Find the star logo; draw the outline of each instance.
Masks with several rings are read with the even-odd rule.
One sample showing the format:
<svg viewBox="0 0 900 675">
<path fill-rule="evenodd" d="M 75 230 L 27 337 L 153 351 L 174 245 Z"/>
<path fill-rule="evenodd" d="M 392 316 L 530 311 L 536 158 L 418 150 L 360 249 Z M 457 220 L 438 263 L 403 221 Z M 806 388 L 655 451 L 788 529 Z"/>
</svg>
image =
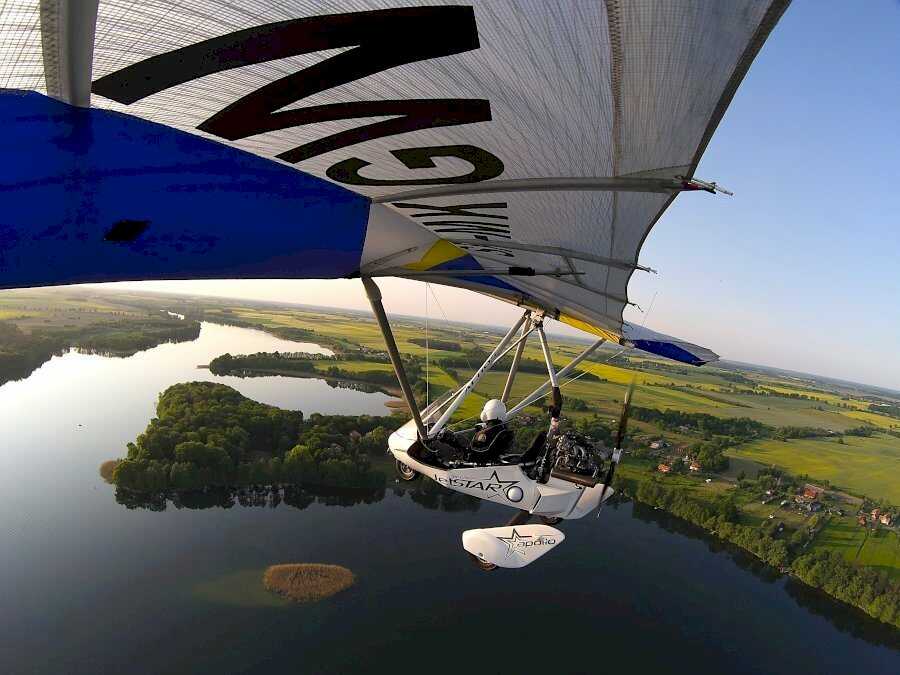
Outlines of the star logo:
<svg viewBox="0 0 900 675">
<path fill-rule="evenodd" d="M 532 539 L 533 537 L 529 535 L 520 535 L 514 527 L 510 537 L 498 537 L 500 540 L 505 542 L 507 546 L 507 557 L 511 556 L 515 553 L 524 556 L 524 555 L 520 550 L 516 550 L 521 546 L 521 543 Z"/>
<path fill-rule="evenodd" d="M 516 484 L 520 481 L 514 480 L 509 480 L 507 481 L 501 480 L 496 471 L 494 470 L 489 480 L 489 485 L 498 485 L 501 490 L 506 486 L 511 486 Z"/>
<path fill-rule="evenodd" d="M 487 492 L 491 493 L 488 499 L 492 499 L 495 497 L 502 497 L 508 488 L 520 482 L 516 480 L 502 480 L 498 475 L 495 469 L 489 478 L 483 483 L 478 483 L 472 486 L 477 487 Z"/>
</svg>

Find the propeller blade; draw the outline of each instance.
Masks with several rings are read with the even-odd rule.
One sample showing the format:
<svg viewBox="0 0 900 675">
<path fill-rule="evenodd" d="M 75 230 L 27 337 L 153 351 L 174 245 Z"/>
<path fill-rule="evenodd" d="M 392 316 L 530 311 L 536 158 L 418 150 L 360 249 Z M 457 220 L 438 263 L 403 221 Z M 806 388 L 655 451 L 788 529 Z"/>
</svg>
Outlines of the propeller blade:
<svg viewBox="0 0 900 675">
<path fill-rule="evenodd" d="M 604 479 L 597 514 L 598 518 L 603 508 L 605 495 L 614 477 L 616 467 L 621 459 L 622 447 L 627 429 L 627 424 L 630 413 L 631 401 L 635 387 L 636 378 L 633 378 L 626 393 L 624 400 L 617 431 L 612 455 L 610 459 L 610 464 Z"/>
<path fill-rule="evenodd" d="M 622 410 L 617 431 L 614 449 L 621 449 L 627 429 L 627 424 L 630 413 L 631 401 L 634 391 L 636 378 L 633 377 L 625 396 Z"/>
</svg>

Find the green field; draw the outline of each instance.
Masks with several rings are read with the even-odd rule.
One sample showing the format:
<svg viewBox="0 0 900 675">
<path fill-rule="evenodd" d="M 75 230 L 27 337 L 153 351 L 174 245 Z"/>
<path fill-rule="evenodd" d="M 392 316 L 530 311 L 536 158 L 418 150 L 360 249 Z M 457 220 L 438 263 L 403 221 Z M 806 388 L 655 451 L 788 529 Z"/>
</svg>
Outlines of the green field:
<svg viewBox="0 0 900 675">
<path fill-rule="evenodd" d="M 849 561 L 856 561 L 861 549 L 867 538 L 867 530 L 856 523 L 854 518 L 833 518 L 822 530 L 815 539 L 815 545 L 829 548 L 838 552 Z"/>
<path fill-rule="evenodd" d="M 815 545 L 829 548 L 838 552 L 848 561 L 880 569 L 900 579 L 900 539 L 896 532 L 883 529 L 874 532 L 857 524 L 854 518 L 834 518 L 822 531 L 815 540 Z"/>
<path fill-rule="evenodd" d="M 900 537 L 894 532 L 882 530 L 876 533 L 870 533 L 857 559 L 858 564 L 877 568 L 890 574 L 895 577 L 900 578 Z"/>
<path fill-rule="evenodd" d="M 832 440 L 795 439 L 785 442 L 769 439 L 758 441 L 732 449 L 728 454 L 735 457 L 751 459 L 766 465 L 774 465 L 796 474 L 806 474 L 819 479 L 824 479 L 855 494 L 887 499 L 893 503 L 900 503 L 900 439 L 884 434 L 877 434 L 869 438 L 844 437 L 844 445 Z"/>
</svg>

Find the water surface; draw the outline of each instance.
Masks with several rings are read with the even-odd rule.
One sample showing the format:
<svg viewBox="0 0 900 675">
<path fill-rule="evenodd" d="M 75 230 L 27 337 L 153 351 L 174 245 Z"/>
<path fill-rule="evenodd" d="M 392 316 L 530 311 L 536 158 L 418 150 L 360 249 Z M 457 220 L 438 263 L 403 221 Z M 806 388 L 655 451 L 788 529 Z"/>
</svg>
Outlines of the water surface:
<svg viewBox="0 0 900 675">
<path fill-rule="evenodd" d="M 512 512 L 489 503 L 443 502 L 435 495 L 398 492 L 309 496 L 302 507 L 179 509 L 170 504 L 163 512 L 124 508 L 96 473 L 100 461 L 118 456 L 150 420 L 158 393 L 175 382 L 200 379 L 224 382 L 259 401 L 310 412 L 382 414 L 387 396 L 333 388 L 316 379 L 214 377 L 196 367 L 222 352 L 315 351 L 316 346 L 280 340 L 258 331 L 204 324 L 198 341 L 160 346 L 125 359 L 69 353 L 51 360 L 25 380 L 0 386 L 0 673 L 347 672 L 351 670 L 402 672 L 595 672 L 599 671 L 728 673 L 857 672 L 872 674 L 900 673 L 899 634 L 763 567 L 660 512 L 629 504 L 563 526 L 567 541 L 528 569 L 482 573 L 469 564 L 459 544 L 463 529 L 503 524 Z M 267 565 L 285 562 L 321 562 L 345 565 L 357 574 L 357 586 L 318 605 L 295 606 L 265 594 L 256 582 Z"/>
</svg>

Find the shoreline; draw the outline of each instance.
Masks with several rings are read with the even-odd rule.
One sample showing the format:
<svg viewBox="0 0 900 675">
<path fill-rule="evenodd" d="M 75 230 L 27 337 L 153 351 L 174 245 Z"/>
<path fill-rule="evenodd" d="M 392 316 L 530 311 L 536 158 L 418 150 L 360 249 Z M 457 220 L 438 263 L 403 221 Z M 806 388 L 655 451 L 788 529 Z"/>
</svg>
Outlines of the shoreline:
<svg viewBox="0 0 900 675">
<path fill-rule="evenodd" d="M 775 573 L 801 583 L 806 587 L 819 593 L 841 606 L 850 608 L 862 614 L 881 625 L 900 631 L 900 625 L 894 622 L 885 620 L 869 613 L 865 609 L 832 594 L 823 586 L 817 586 L 808 582 L 793 569 L 793 564 L 804 555 L 809 554 L 806 550 L 790 559 L 784 565 L 776 566 L 763 558 L 756 552 L 725 536 L 718 530 L 712 530 L 702 524 L 694 522 L 676 513 L 668 508 L 665 503 L 657 504 L 638 498 L 638 487 L 642 484 L 652 483 L 647 479 L 634 479 L 630 478 L 626 481 L 635 485 L 633 490 L 630 485 L 627 489 L 620 488 L 620 495 L 646 507 L 660 510 L 668 516 L 701 532 L 705 535 L 724 545 L 733 547 L 740 552 L 749 555 Z M 868 568 L 847 563 L 858 571 Z M 674 491 L 671 487 L 665 489 Z"/>
</svg>

